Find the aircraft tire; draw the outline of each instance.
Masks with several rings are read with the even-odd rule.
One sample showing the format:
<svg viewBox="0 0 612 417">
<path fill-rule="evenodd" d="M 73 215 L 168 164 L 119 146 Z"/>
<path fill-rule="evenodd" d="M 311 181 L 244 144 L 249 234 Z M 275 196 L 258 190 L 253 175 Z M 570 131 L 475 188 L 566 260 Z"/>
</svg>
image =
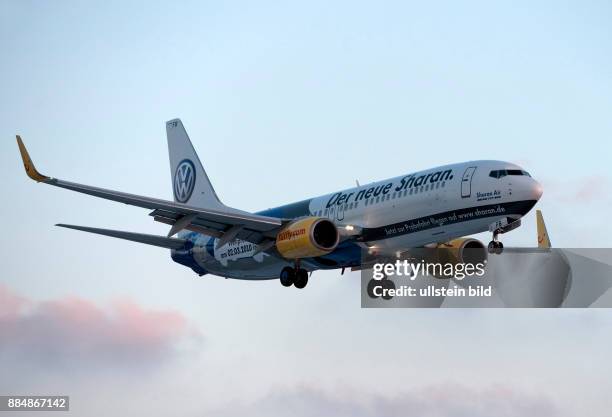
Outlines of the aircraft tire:
<svg viewBox="0 0 612 417">
<path fill-rule="evenodd" d="M 285 287 L 289 287 L 294 284 L 295 278 L 296 278 L 296 274 L 294 269 L 290 267 L 286 267 L 284 268 L 283 268 L 280 274 L 280 280 L 281 284 Z"/>
<path fill-rule="evenodd" d="M 503 247 L 504 249 L 503 243 L 499 241 L 490 241 L 487 248 L 489 254 L 501 254 L 503 251 Z"/>
<path fill-rule="evenodd" d="M 308 272 L 304 269 L 301 268 L 297 270 L 294 283 L 294 286 L 299 289 L 303 289 L 307 285 L 308 281 Z"/>
<path fill-rule="evenodd" d="M 504 246 L 503 247 L 503 243 L 498 241 L 496 246 L 495 253 L 496 254 L 502 254 Z"/>
</svg>

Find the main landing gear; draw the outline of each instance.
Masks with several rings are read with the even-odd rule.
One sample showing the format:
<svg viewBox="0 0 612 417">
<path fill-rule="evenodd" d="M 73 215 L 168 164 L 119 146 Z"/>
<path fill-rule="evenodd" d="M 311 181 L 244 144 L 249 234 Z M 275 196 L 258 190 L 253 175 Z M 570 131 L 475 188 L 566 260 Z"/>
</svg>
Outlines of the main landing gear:
<svg viewBox="0 0 612 417">
<path fill-rule="evenodd" d="M 280 274 L 280 281 L 283 286 L 288 287 L 293 285 L 297 288 L 302 289 L 307 285 L 308 281 L 308 272 L 304 269 L 298 267 L 300 266 L 296 264 L 297 268 L 287 267 L 283 268 Z"/>
<path fill-rule="evenodd" d="M 503 250 L 504 247 L 502 242 L 498 240 L 498 236 L 499 232 L 497 230 L 493 232 L 493 239 L 488 245 L 488 252 L 491 254 L 500 254 L 504 251 Z"/>
</svg>

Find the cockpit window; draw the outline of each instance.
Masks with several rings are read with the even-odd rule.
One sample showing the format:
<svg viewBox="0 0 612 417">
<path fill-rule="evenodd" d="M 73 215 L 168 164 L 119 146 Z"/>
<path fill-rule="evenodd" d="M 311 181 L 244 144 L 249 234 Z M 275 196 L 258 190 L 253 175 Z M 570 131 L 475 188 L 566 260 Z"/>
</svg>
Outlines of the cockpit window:
<svg viewBox="0 0 612 417">
<path fill-rule="evenodd" d="M 527 176 L 531 177 L 529 173 L 523 170 L 513 169 L 509 170 L 494 170 L 490 172 L 489 176 L 493 178 L 499 178 L 497 179 L 507 176 L 505 175 L 518 176 Z"/>
<path fill-rule="evenodd" d="M 489 176 L 495 178 L 501 178 L 507 175 L 506 170 L 494 170 L 490 172 Z"/>
</svg>

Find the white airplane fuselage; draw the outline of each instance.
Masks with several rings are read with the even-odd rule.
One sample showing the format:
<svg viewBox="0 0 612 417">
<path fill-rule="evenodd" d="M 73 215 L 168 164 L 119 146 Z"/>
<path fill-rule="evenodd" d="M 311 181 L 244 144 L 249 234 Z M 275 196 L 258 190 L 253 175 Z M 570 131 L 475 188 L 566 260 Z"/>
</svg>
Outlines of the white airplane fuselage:
<svg viewBox="0 0 612 417">
<path fill-rule="evenodd" d="M 491 231 L 494 224 L 505 225 L 520 219 L 536 204 L 542 194 L 542 186 L 518 166 L 509 162 L 484 160 L 447 165 L 352 188 L 287 205 L 262 211 L 256 214 L 287 219 L 314 216 L 328 218 L 345 231 L 360 230 L 360 241 L 341 243 L 331 254 L 303 261 L 302 267 L 308 270 L 344 268 L 360 265 L 362 249 L 390 255 L 414 247 L 443 242 L 486 231 Z M 199 274 L 211 273 L 220 276 L 239 279 L 277 279 L 281 270 L 293 262 L 264 252 L 256 253 L 257 245 L 246 241 L 235 240 L 217 248 L 217 239 L 196 232 L 182 231 L 178 237 L 189 240 L 193 246 L 183 250 L 172 250 L 172 258 L 177 262 L 190 267 Z"/>
</svg>

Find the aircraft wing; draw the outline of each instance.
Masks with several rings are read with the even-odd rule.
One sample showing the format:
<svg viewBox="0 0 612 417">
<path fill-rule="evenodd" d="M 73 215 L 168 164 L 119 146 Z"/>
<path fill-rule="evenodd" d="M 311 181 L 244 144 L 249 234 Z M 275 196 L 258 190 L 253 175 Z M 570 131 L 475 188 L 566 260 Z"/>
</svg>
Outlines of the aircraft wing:
<svg viewBox="0 0 612 417">
<path fill-rule="evenodd" d="M 37 171 L 21 138 L 17 134 L 17 141 L 27 176 L 36 181 L 105 199 L 153 210 L 150 214 L 155 220 L 172 226 L 168 238 L 184 229 L 206 234 L 220 239 L 218 247 L 237 238 L 258 244 L 275 238 L 278 230 L 287 220 L 253 214 L 233 209 L 225 211 L 199 208 L 175 202 L 80 184 L 46 176 Z"/>
</svg>

